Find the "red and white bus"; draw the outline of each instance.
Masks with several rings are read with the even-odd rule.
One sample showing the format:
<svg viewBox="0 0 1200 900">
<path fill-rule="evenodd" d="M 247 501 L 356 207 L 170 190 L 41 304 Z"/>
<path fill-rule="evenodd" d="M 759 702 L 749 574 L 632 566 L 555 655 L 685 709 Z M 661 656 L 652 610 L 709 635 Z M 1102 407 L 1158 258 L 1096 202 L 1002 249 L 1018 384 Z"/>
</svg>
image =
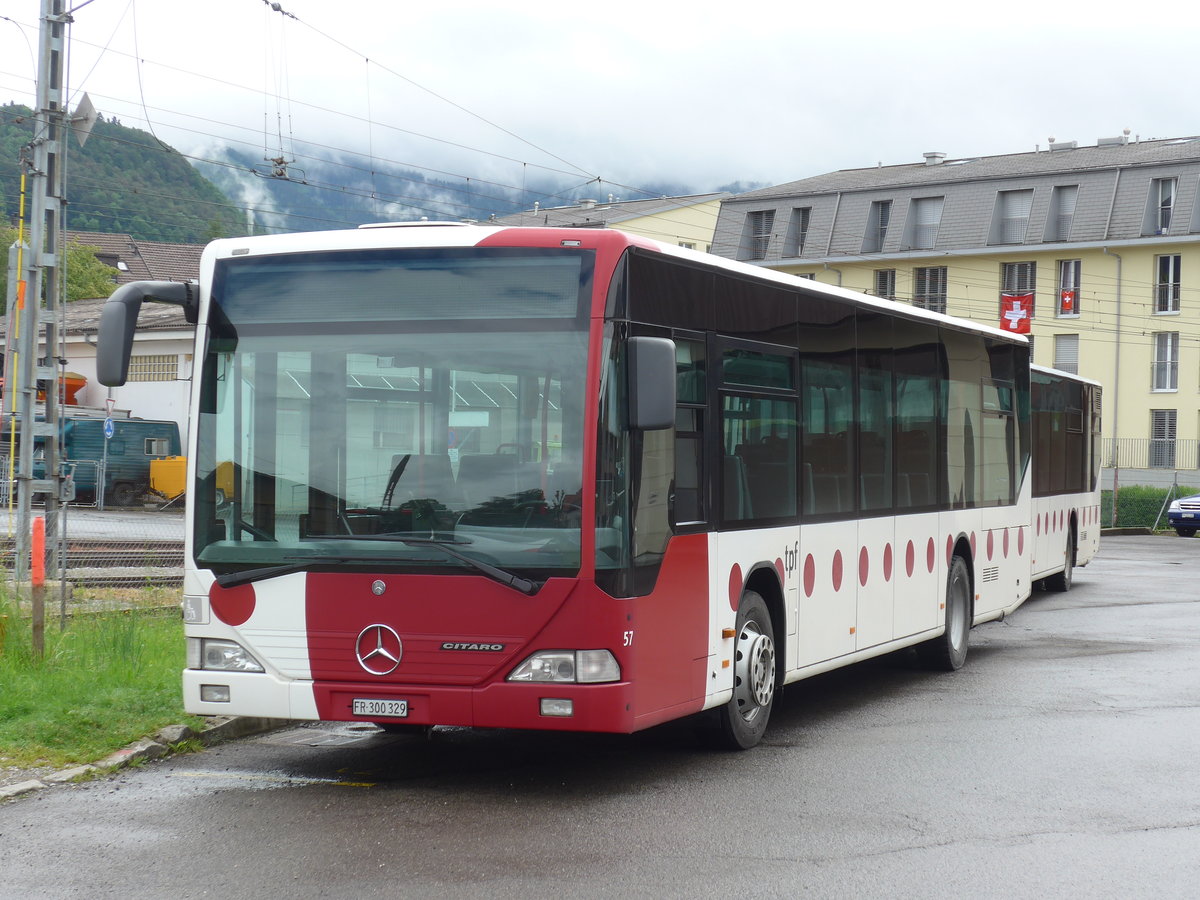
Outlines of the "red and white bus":
<svg viewBox="0 0 1200 900">
<path fill-rule="evenodd" d="M 1052 590 L 1067 591 L 1071 588 L 1074 566 L 1085 566 L 1098 553 L 1100 532 L 1099 470 L 1102 391 L 1096 382 L 1035 365 L 1031 369 L 1031 422 L 1033 438 L 1033 580 Z"/>
<path fill-rule="evenodd" d="M 192 713 L 371 722 L 399 730 L 439 725 L 629 732 L 708 711 L 720 742 L 742 749 L 759 742 L 781 685 L 908 646 L 934 667 L 956 670 L 966 659 L 970 626 L 1009 614 L 1029 596 L 1033 579 L 1054 579 L 1093 554 L 1098 515 L 1093 427 L 1098 387 L 1046 370 L 1034 383 L 1082 385 L 1088 401 L 1045 390 L 1070 437 L 1057 457 L 1081 481 L 1054 477 L 1038 490 L 1027 342 L 1001 331 L 611 231 L 422 224 L 220 240 L 205 249 L 199 285 L 141 283 L 120 288 L 103 311 L 97 366 L 102 384 L 123 384 L 141 301 L 179 302 L 198 326 L 190 440 L 185 596 L 185 707 Z"/>
</svg>

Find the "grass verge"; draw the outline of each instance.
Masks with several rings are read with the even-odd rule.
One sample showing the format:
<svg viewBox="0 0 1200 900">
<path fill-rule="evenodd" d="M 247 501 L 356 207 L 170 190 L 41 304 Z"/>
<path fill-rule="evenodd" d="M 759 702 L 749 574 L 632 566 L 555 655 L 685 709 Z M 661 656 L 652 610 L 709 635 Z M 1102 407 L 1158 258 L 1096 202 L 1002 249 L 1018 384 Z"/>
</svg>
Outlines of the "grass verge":
<svg viewBox="0 0 1200 900">
<path fill-rule="evenodd" d="M 185 650 L 178 606 L 157 606 L 148 593 L 133 600 L 117 599 L 126 609 L 80 614 L 80 601 L 72 603 L 77 613 L 68 618 L 65 630 L 60 628 L 56 604 L 48 601 L 44 656 L 34 657 L 28 602 L 19 606 L 8 591 L 0 592 L 0 710 L 0 766 L 60 766 L 92 762 L 167 725 L 179 723 L 198 725 L 201 720 L 184 714 L 180 692 L 180 673 L 185 664 Z"/>
</svg>

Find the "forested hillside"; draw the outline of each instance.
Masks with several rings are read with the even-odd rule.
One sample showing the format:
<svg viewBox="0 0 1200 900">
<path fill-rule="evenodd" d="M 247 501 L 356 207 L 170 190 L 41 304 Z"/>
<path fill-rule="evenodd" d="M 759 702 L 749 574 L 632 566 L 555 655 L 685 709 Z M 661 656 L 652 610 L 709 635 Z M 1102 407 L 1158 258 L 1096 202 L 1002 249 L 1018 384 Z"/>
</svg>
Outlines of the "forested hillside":
<svg viewBox="0 0 1200 900">
<path fill-rule="evenodd" d="M 123 126 L 114 119 L 99 119 L 83 149 L 72 135 L 67 138 L 67 209 L 64 225 L 70 230 L 129 234 L 138 239 L 172 242 L 201 243 L 216 237 L 245 233 L 244 218 L 218 189 L 198 173 L 177 151 L 163 144 L 147 132 Z M 33 139 L 33 122 L 30 109 L 11 103 L 0 107 L 0 216 L 3 223 L 13 223 L 18 215 L 22 148 Z"/>
<path fill-rule="evenodd" d="M 283 178 L 262 155 L 226 144 L 205 149 L 206 160 L 191 161 L 147 132 L 100 117 L 82 149 L 72 134 L 66 140 L 67 209 L 63 224 L 68 230 L 128 234 L 139 240 L 196 243 L 254 232 L 301 231 L 351 227 L 368 222 L 418 220 L 482 220 L 532 208 L 535 202 L 547 207 L 571 204 L 598 189 L 548 175 L 521 177 L 522 187 L 468 178 L 442 177 L 375 159 L 365 166 L 363 158 L 297 142 L 292 151 L 299 160 L 281 167 Z M 29 108 L 12 103 L 0 107 L 0 225 L 15 224 L 18 217 L 22 150 L 33 140 L 33 120 Z M 626 193 L 624 199 L 693 193 L 690 186 L 662 183 Z"/>
</svg>

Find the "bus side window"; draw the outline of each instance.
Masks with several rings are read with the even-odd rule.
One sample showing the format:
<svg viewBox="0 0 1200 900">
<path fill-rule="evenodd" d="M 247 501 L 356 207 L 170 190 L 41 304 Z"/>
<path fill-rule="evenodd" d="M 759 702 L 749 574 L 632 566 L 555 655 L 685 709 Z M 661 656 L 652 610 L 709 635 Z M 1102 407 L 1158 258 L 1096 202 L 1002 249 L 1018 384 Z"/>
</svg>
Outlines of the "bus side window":
<svg viewBox="0 0 1200 900">
<path fill-rule="evenodd" d="M 675 473 L 671 522 L 672 526 L 704 522 L 707 518 L 704 499 L 703 441 L 705 405 L 708 400 L 704 343 L 676 338 L 676 385 L 677 403 L 675 437 Z"/>
</svg>

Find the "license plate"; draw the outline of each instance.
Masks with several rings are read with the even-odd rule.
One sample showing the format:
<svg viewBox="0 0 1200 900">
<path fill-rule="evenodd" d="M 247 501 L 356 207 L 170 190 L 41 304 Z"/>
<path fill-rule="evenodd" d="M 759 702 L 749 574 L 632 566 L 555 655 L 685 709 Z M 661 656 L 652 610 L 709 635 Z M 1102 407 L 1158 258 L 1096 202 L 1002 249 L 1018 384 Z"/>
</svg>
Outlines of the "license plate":
<svg viewBox="0 0 1200 900">
<path fill-rule="evenodd" d="M 1193 518 L 1195 514 L 1188 512 L 1186 512 L 1181 514 L 1182 519 L 1183 518 Z"/>
<path fill-rule="evenodd" d="M 408 716 L 408 700 L 383 699 L 375 698 L 353 698 L 352 703 L 352 713 L 357 716 L 396 718 L 403 718 Z"/>
</svg>

